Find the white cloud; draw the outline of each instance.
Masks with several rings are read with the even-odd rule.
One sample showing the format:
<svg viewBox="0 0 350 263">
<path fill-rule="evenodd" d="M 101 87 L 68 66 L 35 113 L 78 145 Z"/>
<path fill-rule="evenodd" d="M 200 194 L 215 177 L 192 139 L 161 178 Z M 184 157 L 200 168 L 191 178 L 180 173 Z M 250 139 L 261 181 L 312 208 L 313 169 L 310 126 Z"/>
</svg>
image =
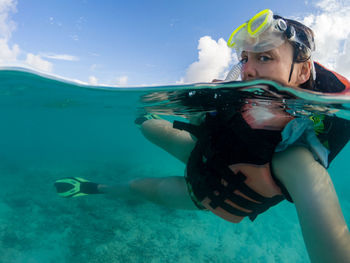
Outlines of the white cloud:
<svg viewBox="0 0 350 263">
<path fill-rule="evenodd" d="M 199 53 L 198 54 L 198 61 L 194 62 L 188 68 L 185 77 L 181 79 L 180 83 L 181 82 L 189 83 L 194 82 L 210 82 L 214 79 L 222 79 L 225 77 L 225 73 L 227 73 L 228 67 L 232 61 L 232 52 L 230 48 L 228 48 L 225 40 L 221 38 L 217 41 L 213 40 L 210 36 L 205 36 L 200 38 L 198 46 Z"/>
<path fill-rule="evenodd" d="M 26 58 L 25 63 L 34 68 L 43 71 L 48 72 L 52 72 L 52 63 L 42 59 L 39 55 L 35 55 L 30 53 L 28 53 Z"/>
<path fill-rule="evenodd" d="M 83 25 L 87 22 L 86 21 L 85 17 L 82 17 L 82 16 L 78 18 L 75 24 L 75 28 L 78 30 L 82 30 L 83 29 Z"/>
<path fill-rule="evenodd" d="M 347 1 L 337 0 L 321 0 L 320 2 L 316 3 L 316 7 L 317 6 L 323 10 L 327 12 L 336 12 L 341 9 L 344 4 Z"/>
<path fill-rule="evenodd" d="M 14 44 L 11 48 L 8 44 L 6 39 L 0 39 L 0 63 L 6 63 L 15 62 L 17 59 L 18 54 L 19 56 L 20 50 L 20 49 L 18 45 Z"/>
<path fill-rule="evenodd" d="M 79 40 L 79 36 L 75 34 L 73 35 L 71 35 L 70 38 L 75 41 L 78 41 Z"/>
<path fill-rule="evenodd" d="M 41 57 L 52 59 L 58 60 L 73 61 L 77 61 L 80 59 L 77 57 L 72 55 L 64 54 L 41 54 Z"/>
<path fill-rule="evenodd" d="M 14 22 L 9 18 L 10 14 L 16 12 L 17 1 L 13 0 L 0 0 L 0 63 L 7 63 L 16 62 L 17 58 L 20 53 L 20 49 L 18 45 L 14 45 L 10 46 L 8 42 L 11 37 L 12 33 L 16 27 Z"/>
<path fill-rule="evenodd" d="M 100 56 L 98 53 L 90 52 L 89 53 L 90 55 L 96 57 Z"/>
<path fill-rule="evenodd" d="M 0 63 L 4 64 L 8 64 L 22 62 L 17 59 L 21 51 L 17 44 L 12 45 L 12 46 L 8 43 L 11 37 L 12 33 L 16 27 L 15 23 L 11 20 L 10 15 L 16 11 L 17 1 L 15 0 L 0 0 Z M 52 72 L 52 64 L 49 62 L 44 60 L 39 56 L 28 53 L 26 59 L 24 63 L 36 69 L 48 72 Z"/>
<path fill-rule="evenodd" d="M 49 17 L 50 24 L 53 25 L 60 27 L 63 25 L 62 22 L 57 22 L 54 17 Z"/>
<path fill-rule="evenodd" d="M 128 76 L 120 76 L 122 77 L 118 77 L 116 81 L 116 84 L 119 85 L 126 85 L 128 81 Z"/>
<path fill-rule="evenodd" d="M 103 65 L 97 64 L 92 64 L 90 67 L 90 69 L 91 71 L 95 71 L 103 67 L 101 66 Z"/>
<path fill-rule="evenodd" d="M 11 36 L 12 32 L 14 31 L 16 27 L 14 22 L 13 21 L 9 19 L 9 15 L 12 13 L 16 12 L 16 9 L 17 1 L 13 0 L 0 0 L 0 38 L 8 40 Z"/>
<path fill-rule="evenodd" d="M 350 26 L 350 18 L 349 14 L 350 10 L 350 1 L 328 0 L 322 0 L 316 4 L 320 11 L 317 15 L 313 14 L 306 16 L 303 20 L 303 22 L 314 30 L 316 45 L 316 51 L 314 55 L 315 60 L 349 78 L 350 76 Z"/>
<path fill-rule="evenodd" d="M 313 56 L 315 60 L 349 78 L 350 78 L 350 1 L 346 0 L 321 0 L 315 4 L 319 11 L 299 19 L 296 19 L 311 27 L 315 31 L 316 51 Z M 198 60 L 190 65 L 187 70 L 185 77 L 181 79 L 178 83 L 203 82 L 209 82 L 215 79 L 223 79 L 226 75 L 230 64 L 234 63 L 231 49 L 227 47 L 226 43 L 221 37 L 217 42 L 209 36 L 205 36 L 199 39 L 198 51 Z"/>
<path fill-rule="evenodd" d="M 98 83 L 98 79 L 94 76 L 90 76 L 89 79 L 89 81 L 88 81 L 90 85 L 97 85 Z"/>
<path fill-rule="evenodd" d="M 52 72 L 53 64 L 43 59 L 44 57 L 52 59 L 72 61 L 79 60 L 75 56 L 63 54 L 51 54 L 35 55 L 31 53 L 25 54 L 26 58 L 25 60 L 17 60 L 21 52 L 20 48 L 18 44 L 10 45 L 9 42 L 11 38 L 13 31 L 17 28 L 13 20 L 11 20 L 11 15 L 16 12 L 17 0 L 0 0 L 0 63 L 4 65 L 17 65 L 28 66 L 33 68 L 37 70 L 48 72 Z M 49 19 L 52 24 L 54 21 L 54 17 L 50 17 Z"/>
</svg>

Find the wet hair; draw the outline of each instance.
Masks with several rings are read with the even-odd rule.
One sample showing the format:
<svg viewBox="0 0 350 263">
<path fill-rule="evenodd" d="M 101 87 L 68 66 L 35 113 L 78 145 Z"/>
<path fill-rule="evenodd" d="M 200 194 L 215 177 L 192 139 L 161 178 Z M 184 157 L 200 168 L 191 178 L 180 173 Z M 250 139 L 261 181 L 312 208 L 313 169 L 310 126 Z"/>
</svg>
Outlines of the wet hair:
<svg viewBox="0 0 350 263">
<path fill-rule="evenodd" d="M 305 62 L 311 58 L 311 52 L 315 50 L 314 33 L 312 29 L 301 23 L 295 20 L 287 19 L 277 15 L 274 15 L 275 20 L 276 19 L 280 18 L 286 21 L 288 26 L 292 26 L 295 30 L 296 35 L 300 41 L 302 41 L 304 45 L 298 43 L 290 40 L 287 41 L 292 45 L 293 49 L 293 63 L 300 63 Z M 312 90 L 314 86 L 314 82 L 312 74 L 310 74 L 310 78 L 304 83 L 300 85 L 301 88 L 306 89 Z"/>
</svg>

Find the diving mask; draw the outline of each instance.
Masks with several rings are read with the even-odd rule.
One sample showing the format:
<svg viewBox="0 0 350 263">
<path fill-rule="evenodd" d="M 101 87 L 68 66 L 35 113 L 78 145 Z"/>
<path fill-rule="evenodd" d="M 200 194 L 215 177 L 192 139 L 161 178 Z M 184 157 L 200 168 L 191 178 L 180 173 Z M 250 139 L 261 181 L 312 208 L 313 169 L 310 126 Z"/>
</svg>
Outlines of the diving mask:
<svg viewBox="0 0 350 263">
<path fill-rule="evenodd" d="M 296 34 L 295 30 L 293 26 L 289 26 L 285 20 L 281 18 L 274 18 L 273 11 L 266 9 L 258 13 L 247 22 L 238 27 L 231 35 L 227 43 L 228 46 L 235 49 L 239 55 L 243 51 L 260 52 L 264 52 L 278 47 L 284 43 L 286 39 L 300 44 L 304 46 L 306 45 L 303 42 L 299 40 Z"/>
</svg>

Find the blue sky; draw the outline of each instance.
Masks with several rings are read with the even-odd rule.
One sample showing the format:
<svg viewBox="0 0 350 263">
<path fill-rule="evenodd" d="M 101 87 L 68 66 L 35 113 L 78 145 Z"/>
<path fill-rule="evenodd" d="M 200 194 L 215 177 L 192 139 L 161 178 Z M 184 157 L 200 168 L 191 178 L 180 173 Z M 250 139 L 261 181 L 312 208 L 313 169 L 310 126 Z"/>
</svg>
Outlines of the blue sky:
<svg viewBox="0 0 350 263">
<path fill-rule="evenodd" d="M 239 1 L 179 0 L 175 1 L 159 0 L 144 1 L 138 0 L 121 1 L 91 0 L 49 0 L 45 1 L 33 0 L 0 0 L 0 50 L 0 65 L 23 65 L 71 79 L 98 84 L 119 85 L 165 84 L 180 82 L 206 81 L 211 77 L 222 77 L 234 59 L 230 50 L 223 44 L 235 28 L 262 9 L 269 8 L 283 16 L 297 18 L 319 28 L 321 39 L 321 46 L 325 51 L 328 44 L 323 43 L 327 36 L 323 24 L 337 24 L 333 20 L 339 13 L 349 9 L 350 1 L 332 0 L 308 1 L 302 0 L 288 1 Z M 338 61 L 338 57 L 345 56 L 347 40 L 350 30 L 342 27 L 342 32 L 332 39 L 332 49 L 336 49 L 336 54 L 327 56 L 323 54 L 319 55 L 322 62 L 333 68 L 343 70 L 343 74 L 349 74 L 345 69 L 350 62 Z M 340 17 L 340 23 L 346 24 L 349 12 Z M 202 57 L 199 53 L 200 44 Z"/>
</svg>

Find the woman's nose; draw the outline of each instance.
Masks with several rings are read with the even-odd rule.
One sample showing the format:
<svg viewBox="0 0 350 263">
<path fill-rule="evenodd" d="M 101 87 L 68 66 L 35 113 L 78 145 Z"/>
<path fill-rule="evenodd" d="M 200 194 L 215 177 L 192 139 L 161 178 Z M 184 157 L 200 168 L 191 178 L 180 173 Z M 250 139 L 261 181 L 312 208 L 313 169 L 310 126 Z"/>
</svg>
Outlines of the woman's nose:
<svg viewBox="0 0 350 263">
<path fill-rule="evenodd" d="M 257 78 L 257 73 L 256 68 L 254 64 L 250 59 L 243 64 L 242 71 L 242 80 L 251 80 Z"/>
</svg>

